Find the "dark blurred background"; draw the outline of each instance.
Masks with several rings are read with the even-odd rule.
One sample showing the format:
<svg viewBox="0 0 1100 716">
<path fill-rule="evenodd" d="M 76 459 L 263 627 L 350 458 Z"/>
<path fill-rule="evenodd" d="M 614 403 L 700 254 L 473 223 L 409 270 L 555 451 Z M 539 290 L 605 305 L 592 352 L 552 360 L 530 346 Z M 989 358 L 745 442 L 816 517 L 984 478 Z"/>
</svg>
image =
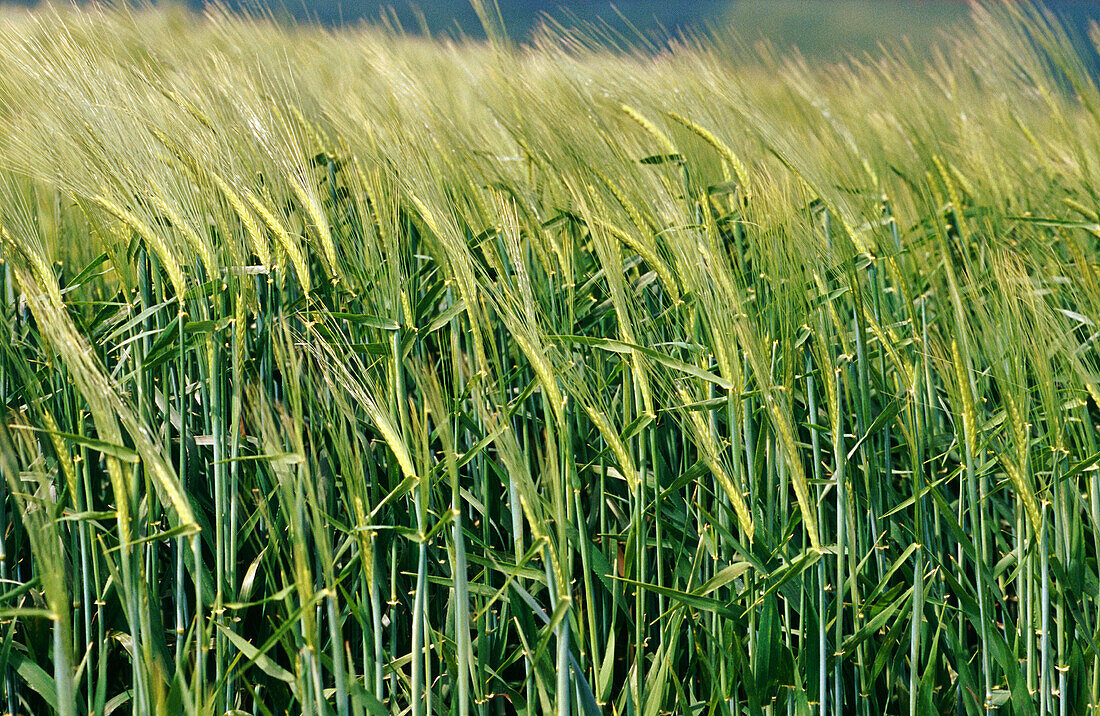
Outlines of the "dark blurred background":
<svg viewBox="0 0 1100 716">
<path fill-rule="evenodd" d="M 905 38 L 918 48 L 929 46 L 945 33 L 965 36 L 969 10 L 965 0 L 496 0 L 510 38 L 523 41 L 547 17 L 567 27 L 589 27 L 593 24 L 612 29 L 627 39 L 641 35 L 658 41 L 681 32 L 735 31 L 745 40 L 769 39 L 778 49 L 797 46 L 810 57 L 831 59 L 875 49 L 880 42 L 893 42 Z M 484 37 L 482 26 L 469 0 L 215 0 L 237 10 L 264 8 L 279 18 L 332 25 L 381 22 L 409 32 L 456 37 Z M 1055 13 L 1083 41 L 1091 22 L 1100 20 L 1100 0 L 1038 0 L 1039 4 Z M 208 0 L 175 0 L 199 9 Z M 30 0 L 0 0 L 4 3 L 33 4 Z M 484 0 L 491 9 L 494 0 Z"/>
</svg>

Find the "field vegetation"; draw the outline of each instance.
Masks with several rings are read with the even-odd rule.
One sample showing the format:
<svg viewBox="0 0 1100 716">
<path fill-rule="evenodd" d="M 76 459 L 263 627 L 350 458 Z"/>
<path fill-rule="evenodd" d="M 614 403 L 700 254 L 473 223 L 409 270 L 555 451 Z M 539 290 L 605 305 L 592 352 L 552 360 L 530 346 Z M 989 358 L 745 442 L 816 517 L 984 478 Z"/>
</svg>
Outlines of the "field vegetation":
<svg viewBox="0 0 1100 716">
<path fill-rule="evenodd" d="M 513 46 L 483 12 L 492 40 L 449 44 L 370 29 L 322 30 L 210 12 L 94 8 L 7 12 L 0 20 L 0 700 L 7 713 L 108 714 L 754 714 L 1086 714 L 1100 705 L 1100 352 L 1100 90 L 1081 53 L 1049 17 L 1009 4 L 973 8 L 976 31 L 928 56 L 901 49 L 829 66 L 711 39 L 634 52 L 561 29 Z"/>
</svg>

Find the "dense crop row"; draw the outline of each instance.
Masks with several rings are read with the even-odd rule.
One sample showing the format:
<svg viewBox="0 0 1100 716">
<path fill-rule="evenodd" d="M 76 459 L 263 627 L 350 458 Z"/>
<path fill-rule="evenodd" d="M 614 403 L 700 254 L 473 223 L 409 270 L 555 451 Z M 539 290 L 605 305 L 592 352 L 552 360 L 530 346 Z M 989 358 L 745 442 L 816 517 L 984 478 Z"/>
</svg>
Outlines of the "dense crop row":
<svg viewBox="0 0 1100 716">
<path fill-rule="evenodd" d="M 0 35 L 0 695 L 11 713 L 122 713 L 701 714 L 1084 713 L 1100 700 L 1100 445 L 1100 328 L 1100 92 L 1068 43 L 1046 21 L 1007 9 L 975 12 L 976 38 L 929 61 L 901 54 L 822 68 L 714 40 L 637 56 L 559 33 L 528 47 L 436 43 L 364 30 L 289 29 L 214 13 L 200 21 L 170 12 L 50 11 L 3 17 Z"/>
</svg>

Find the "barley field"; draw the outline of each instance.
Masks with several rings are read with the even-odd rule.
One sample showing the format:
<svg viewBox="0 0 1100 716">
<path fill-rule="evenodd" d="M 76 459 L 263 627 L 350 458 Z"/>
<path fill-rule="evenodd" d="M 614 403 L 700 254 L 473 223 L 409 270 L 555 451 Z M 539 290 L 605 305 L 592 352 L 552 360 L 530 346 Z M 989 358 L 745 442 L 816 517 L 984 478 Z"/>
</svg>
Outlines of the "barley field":
<svg viewBox="0 0 1100 716">
<path fill-rule="evenodd" d="M 1100 92 L 1086 53 L 1046 14 L 1001 2 L 971 9 L 973 25 L 929 55 L 900 46 L 831 65 L 711 37 L 634 50 L 620 38 L 550 29 L 516 46 L 484 11 L 488 42 L 427 40 L 368 27 L 327 30 L 209 11 L 48 8 L 0 13 L 0 711 L 12 714 L 623 715 L 1095 714 L 1100 701 Z"/>
</svg>

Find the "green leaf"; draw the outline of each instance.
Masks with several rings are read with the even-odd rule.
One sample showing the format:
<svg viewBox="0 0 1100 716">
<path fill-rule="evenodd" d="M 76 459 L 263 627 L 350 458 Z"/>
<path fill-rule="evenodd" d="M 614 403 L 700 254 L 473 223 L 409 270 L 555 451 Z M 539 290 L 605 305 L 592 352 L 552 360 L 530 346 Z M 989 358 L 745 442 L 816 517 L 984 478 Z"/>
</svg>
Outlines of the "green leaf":
<svg viewBox="0 0 1100 716">
<path fill-rule="evenodd" d="M 559 335 L 551 337 L 556 339 L 602 349 L 613 353 L 626 354 L 637 353 L 673 369 L 715 384 L 728 390 L 734 390 L 733 384 L 724 378 L 702 369 L 697 366 L 678 360 L 654 350 L 612 339 L 573 335 Z"/>
<path fill-rule="evenodd" d="M 877 433 L 891 420 L 899 413 L 902 407 L 902 401 L 898 400 L 893 400 L 875 419 L 865 433 L 853 446 L 850 450 L 847 457 L 850 460 L 856 455 L 859 449 L 867 439 Z"/>
<path fill-rule="evenodd" d="M 650 155 L 639 160 L 640 163 L 646 165 L 656 165 L 668 163 L 679 164 L 684 164 L 684 158 L 682 154 L 676 153 L 671 154 L 666 154 Z"/>
<path fill-rule="evenodd" d="M 449 323 L 466 309 L 465 303 L 461 301 L 457 301 L 443 311 L 432 320 L 427 327 L 425 333 L 430 334 L 441 328 Z"/>
<path fill-rule="evenodd" d="M 58 710 L 57 690 L 55 681 L 48 673 L 22 653 L 13 650 L 10 655 L 9 663 L 24 682 L 50 706 L 54 711 Z"/>
<path fill-rule="evenodd" d="M 291 686 L 292 690 L 296 687 L 297 681 L 295 677 L 276 663 L 269 657 L 250 642 L 219 623 L 218 627 L 234 646 L 254 665 L 269 676 L 284 682 Z"/>
<path fill-rule="evenodd" d="M 396 321 L 366 314 L 358 314 L 339 312 L 330 312 L 326 314 L 331 318 L 366 325 L 380 330 L 391 331 L 397 331 L 400 327 Z"/>
<path fill-rule="evenodd" d="M 97 451 L 105 455 L 110 456 L 131 464 L 137 464 L 141 462 L 140 455 L 132 449 L 110 443 L 85 436 L 59 432 L 19 425 L 13 425 L 14 428 L 39 432 L 56 436 L 68 442 L 83 446 Z"/>
<path fill-rule="evenodd" d="M 736 618 L 740 616 L 725 603 L 717 599 L 707 597 L 697 593 L 691 593 L 662 586 L 638 581 L 631 579 L 614 575 L 606 575 L 614 580 L 626 583 L 648 591 L 668 597 L 688 607 L 702 611 L 714 613 L 729 618 Z"/>
<path fill-rule="evenodd" d="M 883 627 L 891 617 L 910 602 L 913 589 L 912 585 L 885 606 L 875 611 L 873 616 L 868 620 L 854 633 L 845 640 L 841 650 L 847 655 L 853 653 L 858 646 L 869 638 Z"/>
<path fill-rule="evenodd" d="M 92 274 L 100 266 L 109 260 L 108 254 L 102 253 L 80 271 L 80 273 L 68 282 L 68 289 L 75 289 L 84 283 Z"/>
</svg>

